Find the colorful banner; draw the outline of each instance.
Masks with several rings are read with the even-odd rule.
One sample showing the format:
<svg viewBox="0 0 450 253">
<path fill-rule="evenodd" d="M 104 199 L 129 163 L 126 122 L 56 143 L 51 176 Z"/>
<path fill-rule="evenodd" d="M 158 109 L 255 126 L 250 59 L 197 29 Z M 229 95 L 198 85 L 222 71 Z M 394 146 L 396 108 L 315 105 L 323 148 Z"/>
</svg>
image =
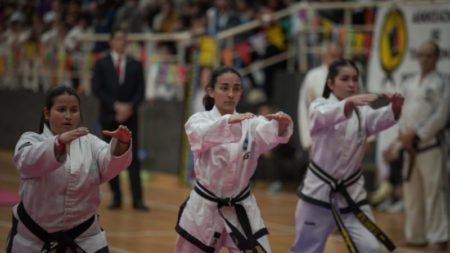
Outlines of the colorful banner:
<svg viewBox="0 0 450 253">
<path fill-rule="evenodd" d="M 372 45 L 371 57 L 369 61 L 367 87 L 370 92 L 390 92 L 399 91 L 399 85 L 406 76 L 420 72 L 419 65 L 417 59 L 417 52 L 419 48 L 424 42 L 432 40 L 436 42 L 441 48 L 441 56 L 437 67 L 440 72 L 450 76 L 450 3 L 437 3 L 431 4 L 409 3 L 403 3 L 400 5 L 395 5 L 378 9 L 376 20 L 374 34 L 374 39 Z"/>
<path fill-rule="evenodd" d="M 200 48 L 199 59 L 200 66 L 214 66 L 217 58 L 217 52 L 216 54 L 217 48 L 216 41 L 212 37 L 204 36 L 200 39 L 199 48 Z"/>
</svg>

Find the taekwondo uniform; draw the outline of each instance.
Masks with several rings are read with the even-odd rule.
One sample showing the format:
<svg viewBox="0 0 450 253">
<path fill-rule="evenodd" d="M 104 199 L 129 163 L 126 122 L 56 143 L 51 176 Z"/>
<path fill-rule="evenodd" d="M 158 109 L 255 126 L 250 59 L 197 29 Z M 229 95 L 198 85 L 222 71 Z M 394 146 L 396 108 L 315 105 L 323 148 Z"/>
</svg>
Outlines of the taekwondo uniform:
<svg viewBox="0 0 450 253">
<path fill-rule="evenodd" d="M 414 147 L 414 153 L 412 157 L 409 152 L 404 152 L 404 197 L 406 218 L 405 223 L 405 237 L 408 242 L 420 244 L 447 242 L 449 239 L 447 205 L 448 188 L 446 166 L 446 149 L 443 131 L 446 125 L 448 115 L 450 95 L 450 87 L 444 76 L 433 70 L 422 81 L 419 74 L 402 82 L 402 92 L 405 98 L 405 102 L 399 124 L 400 131 L 415 130 L 417 137 Z"/>
<path fill-rule="evenodd" d="M 27 132 L 22 135 L 15 148 L 14 161 L 20 176 L 21 183 L 20 188 L 21 203 L 13 207 L 13 227 L 10 232 L 7 249 L 7 253 L 58 252 L 66 252 L 66 247 L 75 252 L 108 252 L 105 232 L 101 229 L 96 212 L 100 202 L 99 185 L 109 180 L 128 167 L 131 161 L 131 147 L 122 156 L 112 156 L 117 141 L 114 137 L 109 145 L 91 134 L 76 139 L 66 146 L 66 153 L 55 158 L 54 147 L 56 136 L 45 126 L 42 134 Z"/>
<path fill-rule="evenodd" d="M 179 217 L 176 227 L 178 235 L 175 252 L 219 252 L 222 246 L 226 246 L 232 252 L 241 252 L 247 250 L 251 252 L 271 252 L 267 237 L 268 232 L 264 224 L 255 199 L 249 188 L 249 181 L 255 170 L 259 156 L 280 143 L 287 143 L 292 133 L 292 122 L 288 127 L 284 136 L 278 137 L 278 122 L 261 116 L 246 120 L 236 124 L 228 124 L 231 115 L 221 115 L 215 105 L 212 110 L 197 113 L 190 117 L 185 126 L 186 131 L 194 157 L 194 168 L 197 179 L 195 188 L 180 209 Z"/>
<path fill-rule="evenodd" d="M 361 175 L 361 166 L 365 151 L 364 145 L 367 137 L 388 128 L 396 123 L 391 105 L 375 110 L 367 106 L 357 107 L 347 119 L 344 113 L 345 100 L 339 101 L 332 93 L 328 99 L 322 97 L 315 100 L 310 106 L 311 127 L 310 131 L 312 139 L 311 163 L 302 184 L 299 189 L 299 200 L 296 211 L 296 240 L 290 252 L 318 252 L 323 252 L 327 237 L 336 227 L 340 223 L 339 229 L 344 228 L 341 232 L 348 247 L 351 252 L 361 252 L 368 253 L 381 251 L 376 238 L 364 227 L 360 220 L 356 218 L 356 214 L 366 217 L 364 222 L 372 226 L 373 215 L 366 198 L 366 192 L 364 188 L 364 179 Z M 378 228 L 377 233 L 383 233 Z"/>
</svg>

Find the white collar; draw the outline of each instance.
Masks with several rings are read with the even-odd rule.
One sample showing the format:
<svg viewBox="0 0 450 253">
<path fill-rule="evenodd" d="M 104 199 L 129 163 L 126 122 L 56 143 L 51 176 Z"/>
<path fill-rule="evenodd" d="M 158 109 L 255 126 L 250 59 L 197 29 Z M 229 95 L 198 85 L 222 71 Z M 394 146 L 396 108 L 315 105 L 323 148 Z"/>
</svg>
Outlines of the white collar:
<svg viewBox="0 0 450 253">
<path fill-rule="evenodd" d="M 114 51 L 111 51 L 111 56 L 113 60 L 114 63 L 116 63 L 119 59 L 120 56 L 122 61 L 125 59 L 126 55 L 124 54 L 121 55 Z"/>
<path fill-rule="evenodd" d="M 211 108 L 211 112 L 214 116 L 218 117 L 222 117 L 223 116 L 215 105 L 214 105 L 212 109 Z M 237 112 L 235 109 L 234 112 L 231 114 L 237 114 Z"/>
<path fill-rule="evenodd" d="M 334 95 L 335 94 L 331 92 L 329 97 L 328 100 L 335 102 L 339 102 L 340 100 Z"/>
<path fill-rule="evenodd" d="M 54 135 L 54 134 L 50 129 L 47 124 L 44 123 L 44 125 L 42 135 L 47 136 L 49 137 Z"/>
</svg>

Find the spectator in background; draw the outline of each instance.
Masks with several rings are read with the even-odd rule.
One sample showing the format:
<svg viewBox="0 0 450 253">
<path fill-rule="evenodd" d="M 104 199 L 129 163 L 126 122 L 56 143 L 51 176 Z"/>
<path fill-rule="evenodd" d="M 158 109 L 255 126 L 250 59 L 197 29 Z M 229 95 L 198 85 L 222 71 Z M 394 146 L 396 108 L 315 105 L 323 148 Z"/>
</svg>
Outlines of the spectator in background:
<svg viewBox="0 0 450 253">
<path fill-rule="evenodd" d="M 153 21 L 153 31 L 159 33 L 168 33 L 178 31 L 181 27 L 181 22 L 178 17 L 178 15 L 175 8 L 174 3 L 172 0 L 159 0 L 160 4 L 160 12 L 155 15 Z"/>
<path fill-rule="evenodd" d="M 24 44 L 29 40 L 31 34 L 31 30 L 27 27 L 25 17 L 23 13 L 19 11 L 14 11 L 9 18 L 8 27 L 4 35 L 4 39 L 5 53 L 9 59 L 15 59 L 19 55 L 23 53 Z M 12 89 L 16 89 L 22 86 L 21 80 L 22 74 L 23 62 L 18 61 L 14 63 L 17 64 L 3 79 L 3 85 L 8 88 Z"/>
<path fill-rule="evenodd" d="M 143 15 L 141 11 L 138 6 L 139 2 L 138 0 L 127 0 L 117 11 L 115 18 L 114 25 L 114 29 L 123 29 L 129 33 L 139 33 L 144 32 L 144 28 Z"/>
<path fill-rule="evenodd" d="M 447 120 L 450 100 L 450 88 L 447 80 L 436 68 L 440 53 L 439 46 L 434 42 L 429 41 L 421 45 L 418 51 L 418 59 L 420 67 L 420 73 L 402 82 L 402 91 L 406 99 L 404 109 L 399 124 L 400 133 L 399 137 L 405 152 L 403 171 L 405 177 L 403 182 L 405 210 L 405 236 L 407 245 L 416 246 L 424 246 L 428 244 L 429 248 L 435 250 L 447 250 L 449 235 L 448 212 L 447 208 L 448 180 L 446 168 L 446 153 L 443 135 Z"/>
<path fill-rule="evenodd" d="M 64 41 L 65 49 L 70 53 L 82 52 L 86 54 L 91 51 L 93 46 L 91 42 L 85 41 L 83 42 L 79 39 L 84 35 L 93 33 L 93 29 L 90 25 L 90 15 L 87 13 L 82 13 L 79 18 L 76 25 L 70 29 Z"/>
<path fill-rule="evenodd" d="M 68 27 L 61 19 L 57 19 L 52 22 L 52 28 L 41 35 L 41 42 L 43 47 L 46 51 L 45 52 L 55 57 L 61 55 L 65 55 L 64 41 L 68 32 Z M 57 61 L 58 65 L 55 67 L 49 59 L 44 59 L 48 61 L 47 62 L 45 71 L 48 73 L 44 78 L 44 86 L 48 88 L 48 87 L 56 85 L 59 83 L 66 85 L 70 85 L 70 78 L 65 68 L 65 64 L 61 61 Z"/>
<path fill-rule="evenodd" d="M 212 36 L 221 31 L 235 26 L 240 24 L 239 16 L 237 14 L 231 7 L 230 1 L 224 0 L 214 0 L 214 5 L 207 10 L 207 21 L 208 31 L 207 29 L 208 35 Z"/>
<path fill-rule="evenodd" d="M 93 47 L 93 43 L 90 41 L 81 41 L 80 38 L 84 35 L 93 33 L 93 29 L 90 25 L 90 17 L 88 13 L 82 13 L 78 21 L 77 25 L 70 30 L 65 38 L 64 43 L 66 51 L 72 56 L 73 62 L 71 70 L 74 75 L 71 76 L 72 87 L 81 93 L 85 92 L 86 85 L 84 85 L 87 81 L 89 79 L 88 75 L 88 71 L 84 71 L 78 63 L 83 61 L 84 57 L 92 51 Z"/>
<path fill-rule="evenodd" d="M 109 54 L 97 61 L 93 74 L 92 85 L 93 92 L 98 99 L 100 104 L 99 119 L 103 129 L 109 130 L 114 129 L 120 124 L 127 126 L 133 133 L 132 143 L 133 159 L 128 171 L 132 196 L 133 209 L 147 211 L 148 207 L 144 204 L 143 199 L 140 172 L 140 163 L 137 155 L 138 151 L 138 109 L 144 97 L 145 91 L 143 68 L 142 64 L 138 61 L 126 54 L 126 34 L 124 30 L 117 29 L 111 33 L 110 42 L 111 50 Z M 113 195 L 112 201 L 108 208 L 112 209 L 119 209 L 122 205 L 122 197 L 120 186 L 119 177 L 117 176 L 110 181 L 110 185 Z M 104 136 L 107 141 L 108 136 Z"/>
<path fill-rule="evenodd" d="M 114 30 L 112 30 L 114 22 L 115 12 L 113 4 L 113 1 L 108 1 L 101 0 L 95 1 L 91 4 L 91 12 L 94 13 L 92 23 L 95 33 L 100 34 L 109 34 Z M 93 50 L 94 53 L 100 53 L 108 50 L 109 46 L 107 42 L 101 41 L 95 43 Z"/>
<path fill-rule="evenodd" d="M 309 106 L 315 99 L 321 96 L 326 83 L 326 79 L 329 65 L 342 57 L 343 53 L 341 46 L 338 43 L 333 42 L 329 43 L 324 43 L 321 47 L 320 55 L 322 60 L 322 65 L 312 69 L 306 73 L 302 84 L 300 90 L 298 105 L 299 132 L 301 144 L 303 149 L 308 152 L 311 148 L 310 126 L 309 113 Z"/>
<path fill-rule="evenodd" d="M 63 10 L 64 8 L 62 19 L 63 17 L 64 22 L 70 27 L 77 25 L 79 19 L 81 14 L 81 10 L 80 1 L 78 0 L 71 0 L 66 4 L 65 4 Z"/>
<path fill-rule="evenodd" d="M 27 26 L 25 17 L 23 13 L 19 11 L 15 11 L 11 16 L 9 20 L 9 24 L 4 36 L 6 40 L 6 44 L 14 50 L 18 49 L 22 46 L 24 42 L 28 40 L 31 31 L 30 30 Z"/>
<path fill-rule="evenodd" d="M 176 78 L 171 78 L 174 76 L 169 76 L 169 68 L 174 66 L 172 58 L 175 53 L 175 49 L 172 43 L 166 43 L 161 42 L 157 46 L 155 54 L 153 55 L 147 72 L 146 91 L 146 100 L 147 98 L 152 106 L 155 100 L 159 99 L 167 101 L 175 100 L 182 101 L 184 94 L 182 84 L 177 82 Z"/>
<path fill-rule="evenodd" d="M 240 22 L 242 24 L 253 20 L 255 17 L 256 16 L 255 11 L 254 4 L 249 0 L 236 0 L 236 10 L 238 14 Z"/>
</svg>

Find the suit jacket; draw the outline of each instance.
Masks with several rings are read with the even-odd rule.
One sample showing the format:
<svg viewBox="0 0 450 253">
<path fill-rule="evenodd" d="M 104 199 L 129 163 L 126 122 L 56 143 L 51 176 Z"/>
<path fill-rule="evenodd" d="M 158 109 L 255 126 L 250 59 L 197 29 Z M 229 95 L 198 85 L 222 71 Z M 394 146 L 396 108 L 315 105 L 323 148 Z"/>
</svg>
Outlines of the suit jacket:
<svg viewBox="0 0 450 253">
<path fill-rule="evenodd" d="M 99 100 L 100 104 L 99 118 L 102 125 L 111 124 L 115 122 L 114 102 L 131 102 L 133 105 L 134 111 L 132 116 L 126 121 L 137 121 L 137 109 L 139 105 L 143 100 L 145 92 L 145 88 L 143 68 L 142 63 L 129 56 L 126 56 L 126 60 L 125 75 L 123 79 L 123 83 L 119 84 L 119 80 L 115 72 L 115 68 L 111 54 L 109 54 L 96 62 L 92 82 L 92 90 Z"/>
</svg>

